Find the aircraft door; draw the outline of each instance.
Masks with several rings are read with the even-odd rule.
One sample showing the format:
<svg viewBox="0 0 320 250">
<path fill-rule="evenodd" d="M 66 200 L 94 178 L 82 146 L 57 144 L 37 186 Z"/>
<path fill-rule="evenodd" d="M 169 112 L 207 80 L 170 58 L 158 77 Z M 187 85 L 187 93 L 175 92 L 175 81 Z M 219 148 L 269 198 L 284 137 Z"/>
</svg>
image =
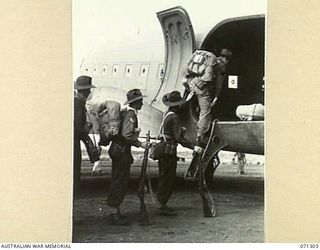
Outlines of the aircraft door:
<svg viewBox="0 0 320 250">
<path fill-rule="evenodd" d="M 157 16 L 162 27 L 165 45 L 165 74 L 161 85 L 154 99 L 155 101 L 153 104 L 156 108 L 163 109 L 163 105 L 161 103 L 161 97 L 166 93 L 176 90 L 180 91 L 183 95 L 183 87 L 181 82 L 182 76 L 182 70 L 195 48 L 195 36 L 191 22 L 187 12 L 181 7 L 175 7 L 157 13 Z"/>
</svg>

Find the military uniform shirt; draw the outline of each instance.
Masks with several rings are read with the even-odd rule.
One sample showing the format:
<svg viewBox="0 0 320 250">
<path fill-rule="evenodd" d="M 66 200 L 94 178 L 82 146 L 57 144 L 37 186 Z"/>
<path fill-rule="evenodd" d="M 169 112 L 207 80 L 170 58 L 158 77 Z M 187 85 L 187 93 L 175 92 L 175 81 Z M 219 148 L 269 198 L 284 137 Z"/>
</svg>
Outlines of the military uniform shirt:
<svg viewBox="0 0 320 250">
<path fill-rule="evenodd" d="M 80 138 L 81 138 L 89 133 L 89 127 L 87 126 L 86 119 L 86 109 L 85 107 L 86 99 L 77 94 L 75 94 L 74 99 L 74 133 L 75 137 Z"/>
<path fill-rule="evenodd" d="M 136 130 L 138 128 L 138 124 L 137 115 L 136 116 L 137 111 L 129 107 L 124 113 L 123 116 L 122 132 L 122 136 L 125 142 L 130 145 L 137 147 L 141 147 L 141 142 L 138 140 L 139 134 Z"/>
<path fill-rule="evenodd" d="M 172 139 L 176 142 L 178 142 L 180 138 L 181 132 L 181 128 L 178 121 L 178 117 L 177 114 L 173 113 L 174 114 L 170 114 L 165 118 L 163 128 L 163 133 L 168 139 Z"/>
</svg>

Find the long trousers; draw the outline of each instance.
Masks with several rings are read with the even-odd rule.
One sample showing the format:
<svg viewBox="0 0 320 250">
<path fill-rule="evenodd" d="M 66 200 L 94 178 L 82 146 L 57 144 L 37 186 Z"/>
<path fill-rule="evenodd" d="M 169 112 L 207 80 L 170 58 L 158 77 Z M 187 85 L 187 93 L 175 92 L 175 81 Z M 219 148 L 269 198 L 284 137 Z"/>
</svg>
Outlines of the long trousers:
<svg viewBox="0 0 320 250">
<path fill-rule="evenodd" d="M 172 156 L 166 156 L 163 158 L 159 159 L 158 163 L 159 167 L 159 176 L 158 181 L 157 196 L 157 200 L 162 204 L 166 204 L 171 196 L 172 195 L 176 177 L 177 162 L 176 155 Z"/>
<path fill-rule="evenodd" d="M 209 129 L 212 122 L 212 116 L 211 109 L 210 105 L 213 100 L 209 92 L 208 91 L 202 94 L 196 94 L 198 101 L 200 110 L 199 119 L 197 123 L 198 133 L 197 131 L 197 136 L 203 136 Z"/>
<path fill-rule="evenodd" d="M 113 158 L 112 159 L 112 168 L 111 183 L 109 193 L 109 195 L 107 199 L 107 205 L 108 205 L 114 208 L 119 208 L 125 196 L 127 189 L 129 181 L 130 175 L 130 169 L 132 162 L 132 158 L 131 153 L 126 152 L 126 153 L 121 154 L 121 157 Z"/>
<path fill-rule="evenodd" d="M 239 173 L 240 172 L 244 172 L 244 169 L 245 165 L 244 160 L 241 159 L 240 161 L 238 158 L 238 163 L 237 164 Z"/>
<path fill-rule="evenodd" d="M 205 83 L 198 77 L 193 77 L 189 82 L 190 90 L 194 91 L 195 94 L 197 98 L 200 110 L 199 119 L 197 123 L 197 137 L 202 136 L 208 131 L 212 122 L 212 116 L 211 109 L 210 105 L 213 100 L 211 95 L 210 92 L 209 86 L 204 86 L 202 90 L 196 85 L 200 85 Z"/>
<path fill-rule="evenodd" d="M 81 154 L 80 139 L 76 138 L 74 138 L 74 153 L 73 172 L 73 190 L 75 194 L 78 190 L 79 190 L 80 186 L 81 166 Z"/>
</svg>

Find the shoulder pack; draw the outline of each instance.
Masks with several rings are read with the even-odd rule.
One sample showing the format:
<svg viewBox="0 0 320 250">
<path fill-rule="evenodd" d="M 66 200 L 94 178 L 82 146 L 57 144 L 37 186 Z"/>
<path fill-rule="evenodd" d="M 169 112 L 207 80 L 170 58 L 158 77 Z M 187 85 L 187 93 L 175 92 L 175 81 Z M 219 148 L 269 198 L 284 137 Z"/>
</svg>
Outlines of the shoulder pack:
<svg viewBox="0 0 320 250">
<path fill-rule="evenodd" d="M 208 68 L 209 67 L 213 67 L 211 66 L 215 63 L 216 57 L 214 54 L 208 51 L 202 50 L 196 50 L 193 54 L 189 63 L 187 67 L 189 72 L 192 74 L 200 76 L 203 76 Z"/>
<path fill-rule="evenodd" d="M 119 136 L 121 129 L 121 125 L 122 115 L 121 106 L 119 102 L 113 101 L 106 101 L 101 104 L 100 105 L 98 113 L 98 119 L 100 138 L 100 145 L 105 146 L 109 144 L 112 140 L 118 136 Z"/>
</svg>

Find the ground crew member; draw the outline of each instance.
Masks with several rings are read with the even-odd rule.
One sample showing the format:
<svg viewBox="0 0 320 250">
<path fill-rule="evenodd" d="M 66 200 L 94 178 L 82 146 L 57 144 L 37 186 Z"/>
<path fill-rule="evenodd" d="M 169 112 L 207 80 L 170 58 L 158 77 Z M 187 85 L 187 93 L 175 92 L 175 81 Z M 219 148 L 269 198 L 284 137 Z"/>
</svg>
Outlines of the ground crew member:
<svg viewBox="0 0 320 250">
<path fill-rule="evenodd" d="M 212 120 L 211 108 L 217 103 L 226 74 L 226 69 L 225 65 L 229 62 L 229 60 L 232 55 L 231 51 L 227 49 L 222 49 L 220 55 L 217 59 L 214 54 L 208 51 L 202 50 L 196 50 L 188 61 L 187 65 L 188 65 L 184 73 L 185 77 L 183 81 L 184 86 L 193 94 L 195 94 L 198 100 L 200 110 L 199 119 L 197 125 L 197 136 L 196 145 L 194 151 L 200 154 L 205 146 L 203 143 L 206 132 L 209 130 Z"/>
<path fill-rule="evenodd" d="M 122 127 L 120 135 L 112 141 L 109 150 L 109 154 L 112 161 L 112 167 L 111 184 L 107 200 L 107 204 L 111 209 L 112 211 L 110 215 L 112 223 L 118 225 L 126 225 L 128 220 L 120 214 L 120 206 L 126 193 L 130 175 L 130 167 L 133 162 L 133 158 L 131 152 L 131 146 L 147 148 L 147 144 L 138 140 L 140 129 L 138 129 L 138 120 L 137 116 L 138 112 L 143 106 L 143 97 L 139 89 L 133 89 L 127 92 L 127 100 L 125 104 L 130 106 L 122 113 Z"/>
<path fill-rule="evenodd" d="M 90 130 L 91 130 L 92 124 L 87 123 L 86 116 L 86 111 L 85 104 L 87 99 L 91 92 L 91 88 L 96 88 L 92 84 L 92 78 L 88 76 L 82 76 L 78 77 L 73 88 L 78 91 L 74 95 L 74 159 L 73 182 L 73 188 L 75 193 L 79 190 L 80 186 L 81 164 L 81 157 L 82 159 L 81 152 L 80 141 L 82 140 L 89 144 L 91 143 L 93 147 L 93 143 L 88 135 Z"/>
<path fill-rule="evenodd" d="M 178 141 L 179 142 L 186 139 L 182 138 L 183 131 L 186 129 L 180 127 L 178 116 L 179 110 L 182 104 L 183 104 L 187 101 L 181 97 L 180 92 L 174 91 L 163 96 L 162 100 L 165 105 L 169 107 L 167 111 L 164 114 L 163 129 L 160 138 L 164 138 L 168 148 L 167 152 L 160 158 L 158 162 L 159 168 L 159 175 L 157 193 L 158 207 L 161 214 L 168 215 L 177 215 L 172 209 L 168 208 L 167 203 L 169 199 L 172 194 L 175 182 L 177 165 L 177 151 L 176 149 Z"/>
<path fill-rule="evenodd" d="M 244 175 L 245 174 L 244 169 L 246 162 L 246 158 L 245 154 L 241 152 L 237 152 L 236 154 L 235 152 L 235 157 L 237 157 L 237 163 L 238 169 L 237 173 L 241 175 Z"/>
</svg>

